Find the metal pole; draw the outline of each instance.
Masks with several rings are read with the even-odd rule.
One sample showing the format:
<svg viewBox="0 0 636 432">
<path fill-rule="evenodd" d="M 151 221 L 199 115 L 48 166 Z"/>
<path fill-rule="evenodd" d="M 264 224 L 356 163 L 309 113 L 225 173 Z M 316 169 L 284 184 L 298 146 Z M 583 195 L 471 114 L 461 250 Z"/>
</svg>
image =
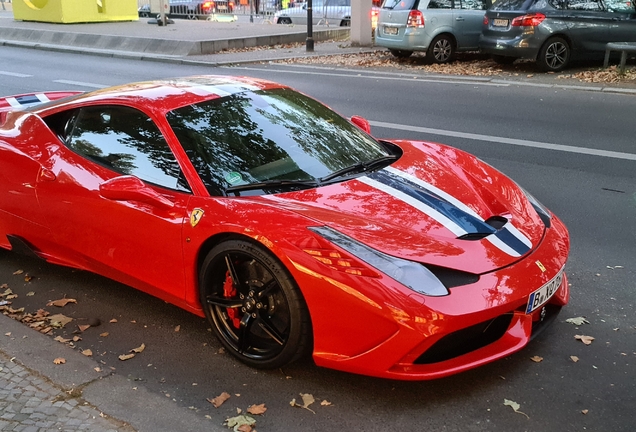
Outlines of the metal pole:
<svg viewBox="0 0 636 432">
<path fill-rule="evenodd" d="M 254 0 L 250 0 L 249 2 L 250 8 L 250 23 L 252 23 L 254 22 L 253 18 L 254 4 Z"/>
<path fill-rule="evenodd" d="M 313 27 L 313 19 L 312 4 L 312 0 L 307 0 L 307 27 L 306 50 L 308 52 L 314 52 Z"/>
</svg>

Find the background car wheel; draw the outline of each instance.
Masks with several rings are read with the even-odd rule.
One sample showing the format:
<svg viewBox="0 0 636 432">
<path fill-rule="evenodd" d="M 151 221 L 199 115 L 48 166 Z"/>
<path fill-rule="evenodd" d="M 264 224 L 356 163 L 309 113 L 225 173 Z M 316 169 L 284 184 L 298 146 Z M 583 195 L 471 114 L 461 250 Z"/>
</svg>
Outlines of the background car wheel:
<svg viewBox="0 0 636 432">
<path fill-rule="evenodd" d="M 398 58 L 407 58 L 411 56 L 413 52 L 414 51 L 401 50 L 397 50 L 391 49 L 389 50 L 392 55 Z"/>
<path fill-rule="evenodd" d="M 282 17 L 278 19 L 278 24 L 292 24 L 291 18 L 286 17 Z"/>
<path fill-rule="evenodd" d="M 201 301 L 206 315 L 216 335 L 227 350 L 249 366 L 260 368 L 278 368 L 295 360 L 307 353 L 311 348 L 311 327 L 309 313 L 299 288 L 281 263 L 263 247 L 245 240 L 230 240 L 217 245 L 208 254 L 200 270 Z"/>
<path fill-rule="evenodd" d="M 550 38 L 542 47 L 537 58 L 537 64 L 540 70 L 545 71 L 559 71 L 565 68 L 569 62 L 571 51 L 569 45 L 565 39 L 558 37 Z"/>
<path fill-rule="evenodd" d="M 505 56 L 499 55 L 493 55 L 492 58 L 497 64 L 506 65 L 513 64 L 516 59 L 516 57 Z"/>
<path fill-rule="evenodd" d="M 441 64 L 442 63 L 446 63 L 450 61 L 454 58 L 455 52 L 455 41 L 448 35 L 438 35 L 432 42 L 429 46 L 427 52 L 427 56 L 432 62 Z"/>
<path fill-rule="evenodd" d="M 198 18 L 196 14 L 194 13 L 190 13 L 190 11 L 187 15 L 187 19 L 192 20 L 197 20 Z"/>
<path fill-rule="evenodd" d="M 340 23 L 340 27 L 347 27 L 351 26 L 351 22 L 350 19 L 342 19 Z"/>
</svg>

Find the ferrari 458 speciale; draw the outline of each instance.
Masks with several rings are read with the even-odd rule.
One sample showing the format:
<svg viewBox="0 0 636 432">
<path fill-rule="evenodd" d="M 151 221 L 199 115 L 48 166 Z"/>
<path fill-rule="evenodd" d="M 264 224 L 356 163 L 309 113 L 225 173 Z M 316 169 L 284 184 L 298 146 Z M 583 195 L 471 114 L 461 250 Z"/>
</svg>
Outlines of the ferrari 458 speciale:
<svg viewBox="0 0 636 432">
<path fill-rule="evenodd" d="M 456 148 L 430 142 L 376 139 L 370 135 L 369 122 L 360 117 L 344 118 L 321 103 L 286 86 L 257 79 L 216 76 L 201 76 L 130 84 L 89 92 L 44 92 L 0 98 L 0 246 L 58 264 L 94 272 L 140 289 L 207 319 L 224 348 L 245 363 L 256 368 L 277 368 L 311 352 L 316 365 L 384 378 L 415 380 L 443 377 L 499 359 L 523 348 L 568 303 L 569 291 L 564 268 L 569 252 L 569 235 L 563 223 L 520 186 L 488 164 Z"/>
</svg>

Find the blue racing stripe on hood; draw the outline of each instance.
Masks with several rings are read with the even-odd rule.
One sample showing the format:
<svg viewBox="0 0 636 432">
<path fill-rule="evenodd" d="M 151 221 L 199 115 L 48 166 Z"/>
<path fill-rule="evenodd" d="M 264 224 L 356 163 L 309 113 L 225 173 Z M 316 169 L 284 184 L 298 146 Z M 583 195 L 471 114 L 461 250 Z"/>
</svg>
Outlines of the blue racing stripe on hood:
<svg viewBox="0 0 636 432">
<path fill-rule="evenodd" d="M 497 232 L 493 227 L 487 224 L 482 220 L 471 215 L 435 194 L 404 178 L 396 175 L 385 170 L 381 170 L 367 175 L 367 177 L 403 193 L 427 205 L 443 215 L 456 224 L 469 234 L 481 234 L 488 235 Z"/>
</svg>

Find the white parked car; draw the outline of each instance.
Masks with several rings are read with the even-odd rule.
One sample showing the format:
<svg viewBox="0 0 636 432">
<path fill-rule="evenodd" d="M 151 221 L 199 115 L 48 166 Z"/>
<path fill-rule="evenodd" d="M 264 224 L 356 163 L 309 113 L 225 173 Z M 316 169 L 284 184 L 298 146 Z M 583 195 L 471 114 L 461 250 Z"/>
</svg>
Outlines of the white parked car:
<svg viewBox="0 0 636 432">
<path fill-rule="evenodd" d="M 351 22 L 351 0 L 312 0 L 312 13 L 314 25 L 330 25 L 349 26 Z M 275 13 L 275 22 L 279 24 L 294 24 L 307 25 L 307 4 L 305 3 L 299 6 L 283 9 Z"/>
</svg>

